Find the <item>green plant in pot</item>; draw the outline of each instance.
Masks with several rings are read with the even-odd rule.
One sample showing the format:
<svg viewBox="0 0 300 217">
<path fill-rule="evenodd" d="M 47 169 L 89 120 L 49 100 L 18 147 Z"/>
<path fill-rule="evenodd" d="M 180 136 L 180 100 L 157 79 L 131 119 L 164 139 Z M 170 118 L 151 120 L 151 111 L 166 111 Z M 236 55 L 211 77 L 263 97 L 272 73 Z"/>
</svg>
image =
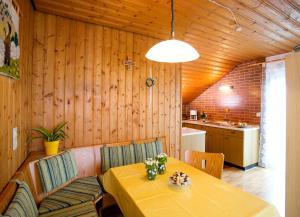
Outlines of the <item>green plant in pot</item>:
<svg viewBox="0 0 300 217">
<path fill-rule="evenodd" d="M 44 139 L 45 150 L 47 155 L 53 155 L 58 153 L 58 149 L 60 141 L 64 140 L 67 136 L 67 135 L 65 132 L 64 128 L 67 123 L 68 122 L 63 122 L 59 124 L 54 128 L 55 129 L 49 130 L 43 127 L 35 128 L 31 129 L 41 135 L 37 136 L 32 139 L 36 139 L 40 138 Z"/>
</svg>

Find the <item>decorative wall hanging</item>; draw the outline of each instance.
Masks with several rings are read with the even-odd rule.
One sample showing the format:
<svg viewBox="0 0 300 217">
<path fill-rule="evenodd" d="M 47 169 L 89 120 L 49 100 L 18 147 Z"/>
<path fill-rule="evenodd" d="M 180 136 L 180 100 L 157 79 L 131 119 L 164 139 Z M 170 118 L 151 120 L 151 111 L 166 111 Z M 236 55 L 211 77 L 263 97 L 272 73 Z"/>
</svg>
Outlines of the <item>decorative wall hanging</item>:
<svg viewBox="0 0 300 217">
<path fill-rule="evenodd" d="M 20 51 L 19 42 L 19 15 L 15 9 L 11 1 L 9 0 L 0 0 L 0 74 L 17 79 L 20 79 L 19 64 Z"/>
<path fill-rule="evenodd" d="M 153 79 L 149 77 L 149 78 L 146 79 L 146 85 L 147 87 L 151 87 L 154 86 L 155 82 L 154 79 Z"/>
</svg>

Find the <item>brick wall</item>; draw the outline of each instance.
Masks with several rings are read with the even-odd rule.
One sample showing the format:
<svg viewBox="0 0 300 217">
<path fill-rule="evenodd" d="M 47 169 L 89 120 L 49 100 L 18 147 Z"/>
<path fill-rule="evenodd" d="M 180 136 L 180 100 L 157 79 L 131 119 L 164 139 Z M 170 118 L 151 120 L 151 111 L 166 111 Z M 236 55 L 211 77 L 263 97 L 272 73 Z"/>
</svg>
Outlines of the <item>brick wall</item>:
<svg viewBox="0 0 300 217">
<path fill-rule="evenodd" d="M 256 113 L 260 112 L 261 106 L 261 94 L 262 70 L 262 64 L 258 63 L 262 61 L 251 61 L 253 62 L 244 63 L 234 68 L 231 72 L 200 95 L 193 101 L 189 104 L 183 106 L 183 117 L 189 114 L 189 109 L 196 109 L 199 113 L 203 111 L 207 113 L 208 119 L 215 120 L 221 120 L 228 119 L 234 122 L 245 122 L 253 124 L 259 124 L 261 118 L 256 117 Z M 227 86 L 227 90 L 224 90 L 224 86 Z"/>
</svg>

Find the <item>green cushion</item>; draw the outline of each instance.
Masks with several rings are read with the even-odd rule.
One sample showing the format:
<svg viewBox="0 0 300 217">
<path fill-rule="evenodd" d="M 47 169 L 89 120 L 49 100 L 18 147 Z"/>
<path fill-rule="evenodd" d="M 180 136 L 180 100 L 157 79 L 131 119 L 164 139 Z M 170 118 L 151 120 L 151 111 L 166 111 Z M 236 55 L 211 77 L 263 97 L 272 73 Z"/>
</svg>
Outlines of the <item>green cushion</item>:
<svg viewBox="0 0 300 217">
<path fill-rule="evenodd" d="M 164 152 L 163 150 L 163 146 L 160 140 L 156 140 L 155 142 L 156 146 L 156 150 L 158 154 L 160 154 Z"/>
<path fill-rule="evenodd" d="M 65 183 L 70 180 L 76 176 L 77 176 L 77 169 L 74 157 L 71 151 L 66 151 L 61 154 L 48 158 L 39 160 L 39 162 L 37 163 L 44 192 L 49 192 L 59 186 Z"/>
<path fill-rule="evenodd" d="M 38 210 L 32 194 L 29 187 L 28 186 L 25 182 L 19 182 L 18 185 L 15 195 L 8 207 L 4 215 L 6 217 L 34 217 L 38 216 Z"/>
<path fill-rule="evenodd" d="M 135 163 L 136 162 L 135 160 L 134 147 L 131 143 L 130 145 L 122 146 L 109 147 L 105 147 L 101 148 L 101 155 L 102 173 L 106 172 L 109 168 L 121 166 Z"/>
<path fill-rule="evenodd" d="M 144 162 L 147 158 L 146 153 L 146 149 L 145 144 L 134 144 L 134 148 L 136 161 L 138 163 Z"/>
<path fill-rule="evenodd" d="M 39 209 L 39 213 L 42 214 L 50 212 L 75 205 L 80 204 L 84 202 L 93 201 L 97 199 L 102 194 L 102 190 L 98 181 L 97 177 L 92 176 L 88 177 L 83 177 L 78 179 L 45 198 L 41 203 Z"/>
<path fill-rule="evenodd" d="M 151 158 L 153 159 L 159 154 L 163 152 L 163 150 L 162 143 L 158 140 L 156 141 L 143 144 L 134 144 L 134 146 L 136 162 L 140 162 L 138 163 L 144 162 L 147 158 Z"/>
<path fill-rule="evenodd" d="M 40 217 L 81 217 L 98 217 L 98 214 L 93 203 L 94 202 L 87 202 L 72 206 L 71 206 L 67 208 L 60 209 L 55 211 L 40 215 Z"/>
</svg>

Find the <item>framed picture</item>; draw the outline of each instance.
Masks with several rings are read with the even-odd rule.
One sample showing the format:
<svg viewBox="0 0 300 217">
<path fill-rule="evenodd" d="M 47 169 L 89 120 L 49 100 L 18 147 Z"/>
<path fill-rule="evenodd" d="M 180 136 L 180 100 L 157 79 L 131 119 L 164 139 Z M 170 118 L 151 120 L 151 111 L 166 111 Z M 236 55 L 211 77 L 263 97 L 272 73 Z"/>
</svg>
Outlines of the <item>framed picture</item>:
<svg viewBox="0 0 300 217">
<path fill-rule="evenodd" d="M 13 78 L 18 79 L 20 78 L 19 63 L 20 52 L 19 39 L 19 14 L 14 7 L 11 0 L 0 0 L 0 74 L 6 76 Z"/>
</svg>

